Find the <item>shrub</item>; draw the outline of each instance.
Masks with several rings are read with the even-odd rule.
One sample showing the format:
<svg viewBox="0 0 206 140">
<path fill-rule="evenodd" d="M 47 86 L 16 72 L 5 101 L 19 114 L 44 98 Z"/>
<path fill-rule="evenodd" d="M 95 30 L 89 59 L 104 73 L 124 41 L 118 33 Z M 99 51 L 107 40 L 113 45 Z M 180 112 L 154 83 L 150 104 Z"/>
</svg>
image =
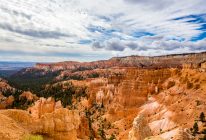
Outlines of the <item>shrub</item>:
<svg viewBox="0 0 206 140">
<path fill-rule="evenodd" d="M 188 80 L 187 85 L 187 89 L 189 89 L 193 88 L 193 83 L 190 83 Z"/>
<path fill-rule="evenodd" d="M 116 138 L 114 134 L 112 134 L 109 139 L 110 140 L 115 140 Z"/>
<path fill-rule="evenodd" d="M 32 105 L 34 101 L 33 100 L 31 101 L 26 99 L 28 98 L 24 97 L 20 97 L 20 95 L 24 92 L 20 90 L 13 90 L 15 91 L 11 91 L 10 94 L 10 95 L 14 97 L 14 100 L 12 104 L 8 106 L 7 105 L 7 109 L 13 109 L 11 108 L 21 109 L 25 110 L 26 109 L 31 105 Z M 7 94 L 6 92 L 5 94 Z"/>
<path fill-rule="evenodd" d="M 203 138 L 199 138 L 199 140 L 206 140 L 206 135 L 204 135 Z"/>
<path fill-rule="evenodd" d="M 101 127 L 98 129 L 98 133 L 101 139 L 102 140 L 106 140 L 106 137 L 105 132 L 103 127 Z"/>
<path fill-rule="evenodd" d="M 29 134 L 25 136 L 24 135 L 23 140 L 43 140 L 43 137 L 39 135 L 35 135 Z"/>
<path fill-rule="evenodd" d="M 199 79 L 197 79 L 194 81 L 195 83 L 199 82 Z"/>
<path fill-rule="evenodd" d="M 160 135 L 162 133 L 162 129 L 160 129 Z"/>
<path fill-rule="evenodd" d="M 97 73 L 93 73 L 89 75 L 88 74 L 88 78 L 95 78 L 99 77 L 99 74 Z"/>
<path fill-rule="evenodd" d="M 200 84 L 196 84 L 195 87 L 196 90 L 200 88 Z"/>
<path fill-rule="evenodd" d="M 174 86 L 175 84 L 175 82 L 173 81 L 169 81 L 167 86 L 167 90 L 168 89 Z"/>
<path fill-rule="evenodd" d="M 193 129 L 192 130 L 194 131 L 192 132 L 194 136 L 198 133 L 199 129 L 197 122 L 195 122 L 193 126 Z"/>
<path fill-rule="evenodd" d="M 201 112 L 200 117 L 199 117 L 201 122 L 205 122 L 205 116 L 203 112 Z"/>
<path fill-rule="evenodd" d="M 196 106 L 202 105 L 200 104 L 202 103 L 198 100 L 196 100 Z"/>
<path fill-rule="evenodd" d="M 204 134 L 206 134 L 206 129 L 203 129 L 201 133 Z"/>
<path fill-rule="evenodd" d="M 85 111 L 85 115 L 87 119 L 89 128 L 89 134 L 90 132 L 89 136 L 90 140 L 94 140 L 95 136 L 95 133 L 92 127 L 93 119 L 91 118 L 92 114 L 92 112 L 90 110 L 86 109 Z"/>
</svg>

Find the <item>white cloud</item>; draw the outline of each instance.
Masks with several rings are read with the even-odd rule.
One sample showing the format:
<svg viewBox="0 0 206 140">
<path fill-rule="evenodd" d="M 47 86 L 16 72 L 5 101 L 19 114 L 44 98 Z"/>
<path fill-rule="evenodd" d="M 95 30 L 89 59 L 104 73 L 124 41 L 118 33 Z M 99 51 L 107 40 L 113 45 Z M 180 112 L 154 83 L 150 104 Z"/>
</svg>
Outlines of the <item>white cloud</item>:
<svg viewBox="0 0 206 140">
<path fill-rule="evenodd" d="M 203 23 L 197 22 L 187 22 L 192 20 L 196 20 L 194 17 L 182 18 L 190 15 L 198 15 L 206 13 L 205 0 L 189 0 L 185 1 L 173 0 L 158 0 L 160 1 L 149 0 L 65 0 L 8 0 L 10 1 L 0 0 L 0 51 L 8 52 L 12 52 L 14 61 L 16 57 L 20 60 L 24 60 L 18 53 L 23 52 L 29 56 L 28 59 L 35 59 L 37 53 L 41 54 L 42 59 L 37 59 L 43 61 L 57 61 L 67 59 L 66 54 L 68 54 L 68 59 L 77 60 L 94 60 L 96 55 L 100 59 L 118 55 L 143 54 L 150 55 L 154 54 L 175 53 L 182 52 L 181 49 L 185 52 L 206 50 L 205 44 L 205 40 L 194 42 L 190 42 L 191 38 L 198 36 L 203 32 L 201 29 Z M 148 36 L 136 38 L 132 35 L 136 32 L 145 32 L 154 34 L 154 36 Z M 91 40 L 94 44 L 92 48 L 92 44 L 79 44 L 79 40 Z M 7 60 L 6 52 L 3 59 Z M 95 29 L 100 26 L 102 30 Z M 84 56 L 94 56 L 89 58 Z M 181 18 L 178 20 L 173 20 L 177 18 Z M 205 15 L 201 18 L 205 19 Z M 71 59 L 71 54 L 74 54 Z M 89 30 L 90 27 L 94 28 Z"/>
</svg>

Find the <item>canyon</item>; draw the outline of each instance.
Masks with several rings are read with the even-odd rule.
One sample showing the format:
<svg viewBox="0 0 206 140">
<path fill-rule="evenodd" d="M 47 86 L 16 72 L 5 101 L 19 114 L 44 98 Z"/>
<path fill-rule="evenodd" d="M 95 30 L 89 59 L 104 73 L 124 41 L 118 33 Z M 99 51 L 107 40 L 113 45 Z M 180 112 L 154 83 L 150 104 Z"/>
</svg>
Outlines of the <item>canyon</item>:
<svg viewBox="0 0 206 140">
<path fill-rule="evenodd" d="M 9 140 L 20 139 L 27 135 L 41 135 L 44 139 L 65 140 L 91 140 L 95 139 L 106 140 L 172 140 L 186 140 L 201 139 L 205 138 L 205 121 L 201 115 L 206 113 L 206 52 L 201 53 L 172 55 L 152 57 L 140 56 L 117 57 L 107 60 L 91 62 L 76 62 L 72 61 L 55 63 L 43 64 L 38 63 L 33 67 L 24 69 L 16 73 L 6 80 L 0 79 L 0 95 L 1 101 L 0 120 L 0 138 Z M 31 86 L 40 84 L 41 89 L 36 90 Z M 20 101 L 24 105 L 14 104 L 16 100 Z M 39 82 L 40 78 L 46 82 L 44 83 Z M 18 89 L 22 90 L 20 93 L 16 92 Z M 28 85 L 34 81 L 35 83 Z"/>
</svg>

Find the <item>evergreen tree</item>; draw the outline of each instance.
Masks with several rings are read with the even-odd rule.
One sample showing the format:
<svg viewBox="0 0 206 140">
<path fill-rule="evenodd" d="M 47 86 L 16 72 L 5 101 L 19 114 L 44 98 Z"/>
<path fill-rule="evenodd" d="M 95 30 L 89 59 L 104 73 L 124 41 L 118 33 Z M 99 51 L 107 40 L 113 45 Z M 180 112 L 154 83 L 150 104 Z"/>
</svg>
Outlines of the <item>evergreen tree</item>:
<svg viewBox="0 0 206 140">
<path fill-rule="evenodd" d="M 199 117 L 201 122 L 205 122 L 205 116 L 203 112 L 199 115 L 201 116 Z"/>
<path fill-rule="evenodd" d="M 110 140 L 115 140 L 116 138 L 114 134 L 113 133 L 109 139 Z"/>
<path fill-rule="evenodd" d="M 195 122 L 193 126 L 193 134 L 194 136 L 198 133 L 199 129 L 197 122 Z"/>
</svg>

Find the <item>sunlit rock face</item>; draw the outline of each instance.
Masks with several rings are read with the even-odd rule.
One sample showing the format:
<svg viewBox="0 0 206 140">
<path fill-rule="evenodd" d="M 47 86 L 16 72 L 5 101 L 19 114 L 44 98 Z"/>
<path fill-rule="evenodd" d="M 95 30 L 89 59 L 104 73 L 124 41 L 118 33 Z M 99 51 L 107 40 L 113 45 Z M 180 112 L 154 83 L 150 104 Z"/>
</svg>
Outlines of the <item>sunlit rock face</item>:
<svg viewBox="0 0 206 140">
<path fill-rule="evenodd" d="M 33 117 L 38 119 L 39 118 L 46 113 L 53 113 L 51 112 L 55 111 L 56 108 L 62 108 L 61 103 L 56 103 L 54 99 L 50 97 L 51 98 L 45 99 L 46 98 L 41 98 L 36 102 L 35 102 L 34 106 L 33 106 L 28 109 L 31 114 Z"/>
<path fill-rule="evenodd" d="M 166 79 L 171 76 L 172 72 L 172 71 L 168 69 L 156 70 L 151 70 L 133 69 L 126 69 L 125 75 L 119 84 L 118 83 L 117 89 L 118 99 L 121 105 L 126 106 L 124 107 L 131 106 L 129 107 L 136 106 L 140 106 L 145 103 L 146 100 L 147 102 L 148 93 L 151 92 L 151 94 L 158 93 L 158 91 L 161 87 L 161 83 Z"/>
<path fill-rule="evenodd" d="M 46 113 L 43 115 L 41 117 L 38 123 L 37 121 L 38 127 L 42 128 L 41 129 L 37 129 L 36 131 L 41 134 L 49 135 L 49 136 L 54 138 L 56 140 L 67 140 L 68 138 L 72 140 L 76 140 L 77 138 L 77 134 L 76 130 L 79 128 L 80 120 L 78 112 L 72 111 L 70 111 L 66 109 L 58 109 L 51 113 Z"/>
<path fill-rule="evenodd" d="M 77 138 L 77 129 L 79 128 L 80 122 L 79 112 L 77 111 L 73 111 L 63 108 L 62 108 L 60 103 L 55 103 L 51 98 L 46 100 L 42 98 L 37 102 L 33 108 L 31 107 L 29 112 L 20 110 L 1 110 L 0 113 L 0 117 L 5 118 L 1 120 L 1 127 L 5 129 L 0 129 L 0 138 L 8 139 L 10 140 L 14 140 L 23 138 L 24 135 L 29 134 L 38 134 L 45 135 L 56 140 L 69 140 L 67 139 L 76 140 Z"/>
<path fill-rule="evenodd" d="M 150 129 L 152 133 L 148 133 L 148 136 L 159 136 L 152 139 L 163 139 L 168 140 L 172 138 L 175 139 L 192 139 L 191 133 L 187 130 L 193 126 L 195 119 L 199 117 L 200 113 L 206 109 L 204 104 L 205 100 L 206 83 L 204 79 L 206 78 L 205 72 L 202 72 L 201 68 L 169 69 L 159 69 L 159 70 L 127 68 L 122 68 L 121 74 L 113 75 L 107 79 L 97 79 L 89 81 L 89 98 L 90 102 L 95 102 L 99 104 L 103 104 L 106 110 L 104 115 L 106 119 L 119 128 L 119 132 L 118 139 L 128 139 L 128 135 L 140 133 L 131 125 L 135 122 L 134 118 L 139 114 L 143 114 L 145 116 L 146 124 Z M 141 139 L 147 138 L 145 137 Z"/>
<path fill-rule="evenodd" d="M 202 63 L 206 61 L 206 54 L 204 51 L 203 53 L 195 54 L 188 54 L 170 55 L 153 57 L 139 56 L 116 57 L 115 57 L 108 60 L 89 62 L 80 62 L 70 61 L 55 63 L 37 63 L 34 67 L 23 70 L 13 75 L 13 78 L 20 78 L 25 75 L 30 74 L 28 75 L 32 75 L 35 77 L 41 76 L 45 76 L 52 73 L 55 75 L 54 78 L 56 80 L 65 80 L 65 77 L 66 78 L 70 79 L 71 77 L 82 78 L 84 79 L 94 77 L 109 77 L 112 73 L 109 69 L 114 69 L 118 70 L 118 68 L 133 67 L 133 68 L 146 69 L 156 69 L 177 68 L 190 67 L 197 68 L 202 67 L 202 70 L 205 71 L 204 64 L 200 65 L 200 63 Z"/>
<path fill-rule="evenodd" d="M 99 105 L 103 105 L 106 111 L 103 117 L 104 117 L 114 125 L 119 128 L 118 134 L 119 132 L 118 139 L 128 139 L 129 132 L 132 127 L 133 120 L 139 112 L 141 106 L 148 102 L 149 96 L 153 96 L 159 93 L 164 88 L 163 83 L 170 77 L 176 73 L 176 69 L 162 69 L 158 70 L 129 68 L 118 68 L 122 72 L 110 76 L 109 78 L 99 78 L 86 82 L 88 82 L 88 99 L 90 103 L 96 103 Z"/>
<path fill-rule="evenodd" d="M 107 79 L 108 78 L 103 79 L 99 78 L 98 80 L 92 80 L 89 85 L 89 92 L 90 100 L 94 100 L 99 104 L 104 104 L 105 106 L 114 104 L 118 104 L 120 106 L 127 108 L 136 107 L 140 106 L 145 103 L 148 99 L 148 95 L 157 94 L 163 87 L 162 88 L 162 83 L 168 78 L 175 73 L 175 70 L 165 69 L 158 70 L 154 70 L 127 68 L 122 68 L 121 74 L 112 75 Z"/>
<path fill-rule="evenodd" d="M 143 140 L 164 140 L 164 139 L 158 136 L 150 136 L 152 137 L 148 137 Z"/>
<path fill-rule="evenodd" d="M 53 63 L 49 64 L 37 63 L 34 69 L 40 69 L 48 71 L 67 70 L 74 70 L 83 69 L 90 70 L 98 68 L 103 69 L 115 67 L 128 67 L 145 68 L 149 69 L 162 68 L 178 68 L 176 67 L 182 68 L 182 64 L 190 64 L 194 66 L 205 61 L 206 61 L 206 54 L 204 51 L 203 53 L 195 54 L 190 54 L 170 55 L 153 57 L 141 56 L 135 56 L 119 57 L 115 57 L 108 60 L 89 62 L 82 62 L 69 61 L 65 62 Z"/>
<path fill-rule="evenodd" d="M 206 78 L 206 73 L 201 70 L 201 68 L 190 68 L 186 67 L 188 68 L 183 69 L 178 72 L 174 72 L 171 76 L 162 83 L 162 90 L 158 94 L 154 94 L 149 97 L 147 102 L 139 108 L 139 113 L 144 115 L 148 122 L 147 124 L 150 128 L 153 136 L 159 136 L 158 139 L 161 138 L 167 140 L 171 139 L 176 140 L 189 140 L 194 138 L 191 133 L 190 128 L 192 128 L 196 120 L 198 120 L 201 112 L 205 112 L 205 104 L 204 106 L 206 95 L 205 93 L 206 89 L 206 83 L 204 79 Z M 152 137 L 152 139 L 156 139 L 158 137 Z M 134 125 L 132 129 L 134 131 Z M 200 136 L 195 136 L 198 137 Z"/>
<path fill-rule="evenodd" d="M 141 114 L 137 116 L 134 120 L 132 129 L 129 133 L 129 140 L 143 140 L 147 137 L 148 137 L 152 135 L 150 128 L 148 125 L 147 121 L 145 119 L 144 115 Z"/>
</svg>

